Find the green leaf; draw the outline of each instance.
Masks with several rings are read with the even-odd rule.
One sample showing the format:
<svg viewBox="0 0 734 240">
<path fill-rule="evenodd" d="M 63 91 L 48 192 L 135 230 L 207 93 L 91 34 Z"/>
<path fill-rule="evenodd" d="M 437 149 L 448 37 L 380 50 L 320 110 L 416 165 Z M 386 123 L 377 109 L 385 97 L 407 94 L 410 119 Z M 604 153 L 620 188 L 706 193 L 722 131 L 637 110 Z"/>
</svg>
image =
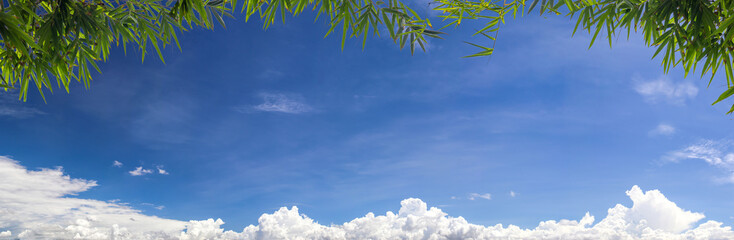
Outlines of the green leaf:
<svg viewBox="0 0 734 240">
<path fill-rule="evenodd" d="M 713 105 L 726 99 L 732 95 L 734 94 L 734 87 L 730 87 L 729 89 L 720 95 L 718 99 L 714 102 L 711 104 Z"/>
</svg>

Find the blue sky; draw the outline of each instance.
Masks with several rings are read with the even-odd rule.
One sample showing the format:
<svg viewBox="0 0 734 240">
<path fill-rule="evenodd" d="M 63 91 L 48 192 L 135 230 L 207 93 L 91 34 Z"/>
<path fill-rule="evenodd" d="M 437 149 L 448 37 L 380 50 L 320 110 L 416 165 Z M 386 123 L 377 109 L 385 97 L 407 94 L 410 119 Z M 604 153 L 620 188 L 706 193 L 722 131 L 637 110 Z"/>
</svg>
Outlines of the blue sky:
<svg viewBox="0 0 734 240">
<path fill-rule="evenodd" d="M 430 40 L 427 53 L 402 51 L 387 38 L 370 38 L 363 50 L 359 40 L 349 40 L 342 52 L 339 37 L 323 37 L 329 27 L 307 14 L 263 30 L 257 21 L 229 20 L 227 29 L 193 30 L 180 36 L 183 51 L 165 49 L 166 65 L 151 55 L 141 64 L 139 52 L 115 49 L 87 91 L 79 84 L 68 94 L 58 89 L 44 102 L 33 92 L 26 103 L 18 103 L 4 93 L 0 110 L 0 155 L 10 156 L 30 170 L 63 166 L 63 172 L 73 178 L 95 180 L 98 186 L 79 193 L 76 198 L 120 201 L 146 215 L 178 220 L 222 218 L 226 230 L 239 230 L 283 206 L 295 206 L 317 222 L 342 224 L 370 212 L 395 211 L 402 199 L 416 198 L 477 225 L 513 224 L 528 229 L 547 219 L 578 219 L 586 213 L 602 217 L 616 203 L 631 204 L 623 192 L 638 184 L 643 190 L 658 189 L 679 206 L 730 226 L 734 215 L 734 163 L 733 147 L 732 116 L 725 114 L 732 102 L 710 105 L 724 89 L 724 74 L 716 77 L 710 87 L 696 73 L 684 79 L 681 68 L 664 75 L 658 59 L 650 59 L 655 49 L 646 48 L 638 36 L 617 40 L 612 50 L 602 42 L 587 50 L 589 38 L 584 32 L 571 37 L 573 23 L 564 18 L 531 16 L 510 21 L 502 27 L 493 57 L 461 59 L 477 50 L 461 41 L 482 41 L 470 36 L 473 25 L 449 30 L 445 40 Z M 151 173 L 131 174 L 138 167 Z"/>
</svg>

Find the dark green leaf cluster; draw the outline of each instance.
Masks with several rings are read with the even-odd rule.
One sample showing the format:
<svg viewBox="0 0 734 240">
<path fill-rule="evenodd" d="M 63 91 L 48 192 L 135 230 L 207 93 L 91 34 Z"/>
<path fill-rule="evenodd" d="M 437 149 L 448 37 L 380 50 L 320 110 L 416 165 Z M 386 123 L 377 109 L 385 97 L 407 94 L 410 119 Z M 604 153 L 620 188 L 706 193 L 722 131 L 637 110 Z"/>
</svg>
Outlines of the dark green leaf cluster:
<svg viewBox="0 0 734 240">
<path fill-rule="evenodd" d="M 181 0 L 164 2 L 152 0 L 10 0 L 8 6 L 0 5 L 0 87 L 6 89 L 19 89 L 21 99 L 25 101 L 30 83 L 35 84 L 42 97 L 45 90 L 53 91 L 53 81 L 68 92 L 70 83 L 74 81 L 83 82 L 88 88 L 91 81 L 90 66 L 98 70 L 97 62 L 107 60 L 111 47 L 122 45 L 126 53 L 129 43 L 138 47 L 144 60 L 149 49 L 153 49 L 163 61 L 161 49 L 175 42 L 179 49 L 177 34 L 192 27 L 212 28 L 215 21 L 225 27 L 224 17 L 231 17 L 238 5 L 237 0 Z M 380 25 L 389 30 L 389 36 L 403 47 L 408 45 L 413 53 L 417 45 L 424 49 L 425 36 L 438 38 L 441 32 L 430 30 L 431 24 L 428 19 L 423 19 L 415 12 L 396 0 L 386 2 L 367 0 L 245 0 L 240 7 L 247 20 L 256 13 L 263 19 L 265 28 L 270 27 L 279 14 L 284 21 L 287 15 L 297 15 L 307 9 L 317 10 L 319 16 L 324 15 L 328 17 L 331 25 L 327 35 L 337 29 L 341 30 L 343 42 L 349 37 L 362 37 L 363 45 L 369 33 L 379 34 Z"/>
<path fill-rule="evenodd" d="M 20 88 L 20 98 L 25 100 L 30 83 L 34 83 L 43 97 L 43 89 L 53 90 L 53 81 L 68 92 L 70 83 L 74 81 L 83 82 L 88 88 L 91 80 L 90 66 L 99 71 L 97 62 L 107 59 L 111 46 L 121 44 L 126 50 L 128 43 L 135 43 L 142 52 L 143 60 L 149 45 L 153 48 L 162 59 L 161 49 L 173 41 L 177 42 L 176 31 L 185 30 L 181 22 L 193 23 L 211 28 L 211 15 L 220 16 L 229 10 L 221 3 L 184 0 L 172 5 L 150 0 L 113 1 L 107 0 L 10 0 L 0 13 L 0 36 L 2 40 L 0 47 L 1 78 L 0 83 L 5 89 Z M 191 11 L 192 4 L 196 10 Z"/>
</svg>

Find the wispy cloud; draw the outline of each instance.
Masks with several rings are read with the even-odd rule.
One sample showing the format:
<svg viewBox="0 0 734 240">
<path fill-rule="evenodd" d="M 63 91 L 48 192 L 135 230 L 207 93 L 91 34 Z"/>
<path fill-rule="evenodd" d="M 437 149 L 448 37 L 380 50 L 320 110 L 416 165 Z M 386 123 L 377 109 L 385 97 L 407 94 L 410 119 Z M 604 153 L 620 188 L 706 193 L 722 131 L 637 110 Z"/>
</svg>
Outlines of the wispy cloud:
<svg viewBox="0 0 734 240">
<path fill-rule="evenodd" d="M 262 99 L 262 103 L 252 107 L 252 109 L 256 111 L 271 112 L 278 112 L 292 114 L 299 114 L 309 112 L 313 110 L 313 108 L 304 102 L 300 95 L 290 95 L 279 93 L 262 93 L 258 95 Z M 239 108 L 240 111 L 246 111 L 246 109 Z"/>
<path fill-rule="evenodd" d="M 0 106 L 0 116 L 3 116 L 15 118 L 21 118 L 21 119 L 33 117 L 33 116 L 45 114 L 45 113 L 37 109 L 18 105 L 13 105 L 11 106 Z"/>
<path fill-rule="evenodd" d="M 150 203 L 141 203 L 141 205 L 148 206 L 153 208 L 157 210 L 161 210 L 165 208 L 165 206 L 161 205 L 157 205 Z"/>
<path fill-rule="evenodd" d="M 685 148 L 667 153 L 663 158 L 663 160 L 674 162 L 678 162 L 682 160 L 693 159 L 703 160 L 710 165 L 725 171 L 728 175 L 727 177 L 721 179 L 723 182 L 734 183 L 734 142 L 727 140 L 716 141 L 712 140 L 703 140 Z"/>
<path fill-rule="evenodd" d="M 469 200 L 473 200 L 482 199 L 491 200 L 491 194 L 487 193 L 482 194 L 476 193 L 470 193 L 468 197 Z"/>
<path fill-rule="evenodd" d="M 510 191 L 509 195 L 514 198 L 515 196 L 516 198 L 517 193 L 513 191 Z"/>
<path fill-rule="evenodd" d="M 636 83 L 634 87 L 635 91 L 644 97 L 646 101 L 653 103 L 664 102 L 670 104 L 679 105 L 684 103 L 688 99 L 692 99 L 696 97 L 698 93 L 698 88 L 689 82 L 674 82 L 666 76 L 660 76 L 659 78 L 652 80 L 646 80 L 636 76 L 634 80 Z"/>
<path fill-rule="evenodd" d="M 113 166 L 118 167 L 122 167 L 123 165 L 124 164 L 116 160 L 113 162 Z"/>
<path fill-rule="evenodd" d="M 676 128 L 669 124 L 661 123 L 653 129 L 648 132 L 648 135 L 653 136 L 660 136 L 658 135 L 669 136 L 675 134 L 676 130 Z"/>
<path fill-rule="evenodd" d="M 29 106 L 29 104 L 18 99 L 18 93 L 10 92 L 0 92 L 0 117 L 6 117 L 23 119 L 45 114 L 45 112 Z"/>
</svg>

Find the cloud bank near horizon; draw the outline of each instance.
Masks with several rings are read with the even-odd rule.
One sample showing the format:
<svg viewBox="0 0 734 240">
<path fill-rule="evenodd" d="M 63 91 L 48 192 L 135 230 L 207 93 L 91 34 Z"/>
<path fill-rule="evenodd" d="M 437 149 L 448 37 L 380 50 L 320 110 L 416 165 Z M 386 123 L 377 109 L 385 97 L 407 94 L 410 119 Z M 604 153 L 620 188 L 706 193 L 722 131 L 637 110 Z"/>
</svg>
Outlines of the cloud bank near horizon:
<svg viewBox="0 0 734 240">
<path fill-rule="evenodd" d="M 223 230 L 220 226 L 225 223 L 220 219 L 194 220 L 186 222 L 145 215 L 140 211 L 120 203 L 72 197 L 77 193 L 84 192 L 97 185 L 95 181 L 72 178 L 64 174 L 62 168 L 29 170 L 13 159 L 0 156 L 0 239 L 72 239 L 276 239 L 509 239 L 592 239 L 596 238 L 619 239 L 734 239 L 732 228 L 714 220 L 695 225 L 704 218 L 704 214 L 683 210 L 657 190 L 644 191 L 636 185 L 626 192 L 633 203 L 632 208 L 618 204 L 608 210 L 608 215 L 596 224 L 595 217 L 588 213 L 579 220 L 552 220 L 540 222 L 534 229 L 525 229 L 512 225 L 484 226 L 470 223 L 462 217 L 452 217 L 438 208 L 430 207 L 420 199 L 412 198 L 402 200 L 398 213 L 388 212 L 381 216 L 371 213 L 343 224 L 323 225 L 301 213 L 297 207 L 283 207 L 271 214 L 263 214 L 256 225 L 247 226 L 240 232 Z"/>
</svg>

